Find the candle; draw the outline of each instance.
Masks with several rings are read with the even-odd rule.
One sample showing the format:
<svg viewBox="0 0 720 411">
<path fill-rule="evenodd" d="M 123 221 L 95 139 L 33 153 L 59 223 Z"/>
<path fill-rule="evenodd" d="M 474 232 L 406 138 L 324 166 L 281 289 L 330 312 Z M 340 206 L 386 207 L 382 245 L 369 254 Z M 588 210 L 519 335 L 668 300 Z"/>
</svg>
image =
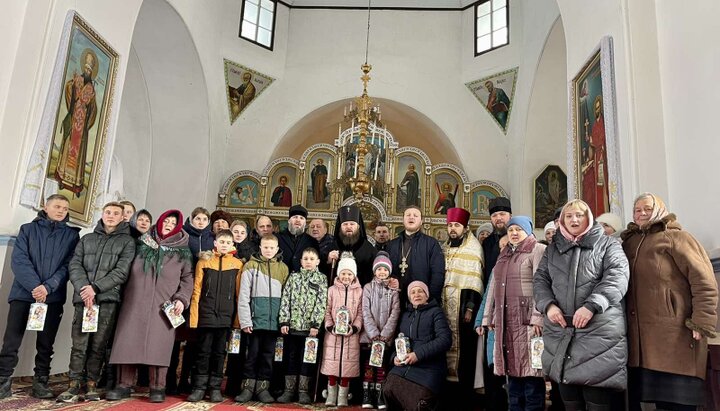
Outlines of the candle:
<svg viewBox="0 0 720 411">
<path fill-rule="evenodd" d="M 354 164 L 354 178 L 357 178 L 358 160 L 359 158 L 358 156 L 358 152 L 356 148 L 356 152 Z"/>
<path fill-rule="evenodd" d="M 344 106 L 344 117 L 347 116 L 347 106 Z"/>
<path fill-rule="evenodd" d="M 355 122 L 353 117 L 351 124 L 351 133 L 353 133 L 355 126 Z"/>
<path fill-rule="evenodd" d="M 371 145 L 374 145 L 375 141 L 375 129 L 374 127 L 371 135 Z"/>
<path fill-rule="evenodd" d="M 337 167 L 337 179 L 340 179 L 342 175 L 341 164 L 342 166 L 342 160 L 340 156 L 338 156 Z"/>
<path fill-rule="evenodd" d="M 338 139 L 340 139 L 342 130 L 341 125 L 341 123 L 339 123 L 338 126 Z"/>
<path fill-rule="evenodd" d="M 378 173 L 378 169 L 380 154 L 381 154 L 379 149 L 378 152 L 376 156 L 375 166 L 374 175 L 374 180 L 377 180 Z"/>
</svg>

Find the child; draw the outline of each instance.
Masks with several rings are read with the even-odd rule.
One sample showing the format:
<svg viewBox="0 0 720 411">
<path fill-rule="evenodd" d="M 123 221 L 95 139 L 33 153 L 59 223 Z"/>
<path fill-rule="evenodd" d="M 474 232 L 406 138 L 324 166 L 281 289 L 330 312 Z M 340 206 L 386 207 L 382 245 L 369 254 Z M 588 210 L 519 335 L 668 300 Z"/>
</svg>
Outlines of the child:
<svg viewBox="0 0 720 411">
<path fill-rule="evenodd" d="M 363 330 L 360 336 L 363 351 L 370 351 L 373 341 L 382 341 L 388 347 L 394 339 L 395 331 L 400 314 L 399 289 L 390 287 L 389 283 L 392 266 L 389 256 L 385 251 L 379 251 L 373 264 L 374 279 L 364 286 L 362 302 L 363 324 Z M 370 366 L 370 355 L 366 354 L 367 361 L 364 366 L 363 395 L 362 408 L 373 409 L 376 404 L 378 409 L 385 409 L 386 405 L 382 393 L 382 387 L 385 380 L 386 364 L 381 367 Z"/>
<path fill-rule="evenodd" d="M 313 401 L 308 393 L 311 377 L 315 374 L 316 364 L 305 362 L 303 354 L 305 347 L 305 337 L 316 337 L 324 319 L 327 301 L 327 277 L 318 270 L 320 259 L 318 251 L 314 248 L 308 247 L 302 253 L 300 271 L 291 274 L 283 291 L 279 314 L 280 330 L 284 336 L 284 347 L 287 364 L 287 374 L 285 378 L 285 392 L 276 400 L 281 403 L 287 403 L 292 402 L 299 375 L 299 404 L 309 404 Z"/>
<path fill-rule="evenodd" d="M 357 267 L 355 259 L 344 252 L 338 264 L 338 275 L 333 284 L 328 291 L 328 302 L 325 317 L 325 325 L 327 332 L 324 339 L 323 361 L 321 371 L 324 375 L 328 375 L 327 406 L 348 406 L 349 379 L 360 375 L 360 360 L 359 332 L 362 327 L 362 289 L 357 279 Z M 346 309 L 349 316 L 348 321 L 351 326 L 346 335 L 336 334 L 335 320 L 340 309 Z"/>
<path fill-rule="evenodd" d="M 214 251 L 212 256 L 204 256 L 198 261 L 195 272 L 194 285 L 190 309 L 190 328 L 198 328 L 198 350 L 195 362 L 196 373 L 193 377 L 193 391 L 186 399 L 190 402 L 198 402 L 204 398 L 206 390 L 209 390 L 210 402 L 222 402 L 221 388 L 228 336 L 234 320 L 236 295 L 239 288 L 240 275 L 243 265 L 242 261 L 234 257 L 235 251 L 232 232 L 228 230 L 220 230 L 216 235 L 214 242 Z"/>
<path fill-rule="evenodd" d="M 255 255 L 245 266 L 241 279 L 240 294 L 238 300 L 238 312 L 242 331 L 248 335 L 248 351 L 243 374 L 242 391 L 234 400 L 242 403 L 250 401 L 255 393 L 258 400 L 264 403 L 271 403 L 275 401 L 269 391 L 278 326 L 278 317 L 283 286 L 288 277 L 288 268 L 277 254 L 279 249 L 277 237 L 271 234 L 262 237 L 260 241 L 260 255 Z"/>
</svg>

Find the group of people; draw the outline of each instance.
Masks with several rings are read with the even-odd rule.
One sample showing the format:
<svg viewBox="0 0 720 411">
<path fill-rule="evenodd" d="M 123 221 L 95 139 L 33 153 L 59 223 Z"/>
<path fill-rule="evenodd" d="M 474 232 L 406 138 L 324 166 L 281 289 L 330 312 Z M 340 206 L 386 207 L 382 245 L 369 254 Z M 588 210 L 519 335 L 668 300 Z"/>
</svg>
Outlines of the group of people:
<svg viewBox="0 0 720 411">
<path fill-rule="evenodd" d="M 716 336 L 717 286 L 710 261 L 701 245 L 680 226 L 659 197 L 645 192 L 634 202 L 632 222 L 623 230 L 611 215 L 595 220 L 588 204 L 571 199 L 545 228 L 545 239 L 535 239 L 531 218 L 513 215 L 509 199 L 500 197 L 490 201 L 491 222 L 471 233 L 469 211 L 455 206 L 447 210 L 448 240 L 442 244 L 422 231 L 422 211 L 412 204 L 403 211 L 403 230 L 392 240 L 387 225 L 378 223 L 371 243 L 358 206 L 340 207 L 332 236 L 324 220 L 308 220 L 308 211 L 300 205 L 289 206 L 287 229 L 274 233 L 272 221 L 265 215 L 256 216 L 254 229 L 223 211 L 197 207 L 185 221 L 180 210 L 166 210 L 154 224 L 151 213 L 127 202 L 106 204 L 94 231 L 79 238 L 79 229 L 68 225 L 68 200 L 59 194 L 50 196 L 34 221 L 21 226 L 11 260 L 15 277 L 9 297 L 10 308 L 0 358 L 0 398 L 11 396 L 11 381 L 30 310 L 45 309 L 44 327 L 38 332 L 32 396 L 53 399 L 48 383 L 54 342 L 62 316 L 68 280 L 73 286 L 72 344 L 68 388 L 57 397 L 57 401 L 101 400 L 97 382 L 107 375 L 105 400 L 128 399 L 138 379 L 148 378 L 151 402 L 164 402 L 166 393 L 188 392 L 187 401 L 221 402 L 226 394 L 241 403 L 251 401 L 311 404 L 322 386 L 327 406 L 347 406 L 350 398 L 357 398 L 364 408 L 416 410 L 442 409 L 462 397 L 458 409 L 544 410 L 547 379 L 553 383 L 553 408 L 571 410 L 624 410 L 626 390 L 632 411 L 640 409 L 640 402 L 655 402 L 657 409 L 688 410 L 704 403 L 707 338 Z M 86 325 L 89 311 L 96 313 L 94 327 Z M 224 395 L 220 383 L 227 377 Z"/>
</svg>

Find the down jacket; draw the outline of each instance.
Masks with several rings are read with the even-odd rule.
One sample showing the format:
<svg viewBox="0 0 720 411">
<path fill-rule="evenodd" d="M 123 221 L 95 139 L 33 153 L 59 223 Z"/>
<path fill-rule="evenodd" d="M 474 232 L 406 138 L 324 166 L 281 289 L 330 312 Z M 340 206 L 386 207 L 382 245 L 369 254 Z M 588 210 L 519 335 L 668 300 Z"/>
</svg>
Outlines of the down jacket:
<svg viewBox="0 0 720 411">
<path fill-rule="evenodd" d="M 360 283 L 356 280 L 348 286 L 341 283 L 337 276 L 334 285 L 328 289 L 328 302 L 325 317 L 325 326 L 327 331 L 324 338 L 323 358 L 321 372 L 325 375 L 346 378 L 356 377 L 360 375 L 360 357 L 359 332 L 362 327 L 362 289 Z M 349 314 L 349 319 L 352 330 L 350 336 L 338 335 L 333 332 L 338 309 L 342 307 L 347 307 Z"/>
<path fill-rule="evenodd" d="M 30 303 L 37 301 L 32 296 L 32 290 L 40 285 L 44 285 L 48 292 L 45 303 L 65 303 L 68 277 L 68 264 L 73 255 L 74 250 L 79 240 L 79 228 L 67 226 L 69 215 L 62 221 L 57 222 L 50 220 L 45 212 L 41 210 L 32 222 L 22 225 L 12 252 L 12 270 L 15 276 L 8 299 L 9 302 L 16 300 Z"/>
<path fill-rule="evenodd" d="M 622 300 L 628 288 L 629 274 L 628 261 L 619 242 L 616 238 L 605 235 L 601 225 L 596 221 L 587 234 L 577 242 L 571 242 L 560 234 L 555 235 L 553 243 L 548 248 L 534 276 L 534 291 L 537 310 L 545 314 L 551 304 L 557 305 L 565 316 L 568 327 L 564 329 L 545 317 L 543 333 L 544 349 L 542 360 L 544 373 L 558 383 L 582 385 L 606 388 L 625 389 L 627 381 L 627 345 L 625 319 Z M 585 328 L 577 329 L 572 326 L 572 317 L 577 309 L 584 306 L 595 313 Z"/>
<path fill-rule="evenodd" d="M 363 317 L 363 328 L 360 338 L 360 343 L 368 343 L 380 337 L 389 344 L 394 338 L 396 328 L 400 314 L 399 290 L 395 289 L 391 289 L 380 279 L 375 278 L 363 287 L 363 293 L 362 301 Z"/>
<path fill-rule="evenodd" d="M 623 246 L 630 262 L 632 273 L 627 299 L 629 355 L 628 366 L 700 378 L 705 378 L 707 363 L 707 338 L 697 341 L 692 338 L 691 330 L 699 331 L 704 337 L 714 336 L 717 318 L 718 290 L 711 263 L 704 249 L 692 235 L 682 229 L 674 214 L 669 214 L 660 221 L 642 229 L 632 222 L 623 234 Z"/>
<path fill-rule="evenodd" d="M 411 365 L 394 366 L 390 372 L 429 389 L 436 395 L 440 393 L 445 383 L 447 372 L 446 352 L 452 347 L 452 336 L 445 313 L 435 300 L 431 299 L 427 304 L 421 305 L 416 308 L 409 304 L 407 310 L 402 315 L 398 332 L 409 338 L 411 349 L 417 355 L 417 362 Z M 395 353 L 394 349 L 389 363 L 394 364 Z"/>
<path fill-rule="evenodd" d="M 189 328 L 199 327 L 216 328 L 239 328 L 239 323 L 236 318 L 236 299 L 239 293 L 241 272 L 244 264 L 232 254 L 223 254 L 213 251 L 212 255 L 205 254 L 199 259 L 195 270 L 194 285 L 190 307 L 190 315 Z"/>
<path fill-rule="evenodd" d="M 121 222 L 112 233 L 107 234 L 102 219 L 97 224 L 94 231 L 82 237 L 77 246 L 69 265 L 69 277 L 74 289 L 73 304 L 81 304 L 80 289 L 91 284 L 96 293 L 95 302 L 100 303 L 110 302 L 115 303 L 121 302 L 121 287 L 127 282 L 131 265 L 135 256 L 135 241 L 130 234 L 130 225 L 126 222 Z"/>
<path fill-rule="evenodd" d="M 258 254 L 253 256 L 243 267 L 240 284 L 240 292 L 238 298 L 238 315 L 241 329 L 251 327 L 256 330 L 279 331 L 278 318 L 283 287 L 288 277 L 288 268 L 282 261 L 282 255 L 280 251 L 276 256 L 270 259 Z"/>
</svg>

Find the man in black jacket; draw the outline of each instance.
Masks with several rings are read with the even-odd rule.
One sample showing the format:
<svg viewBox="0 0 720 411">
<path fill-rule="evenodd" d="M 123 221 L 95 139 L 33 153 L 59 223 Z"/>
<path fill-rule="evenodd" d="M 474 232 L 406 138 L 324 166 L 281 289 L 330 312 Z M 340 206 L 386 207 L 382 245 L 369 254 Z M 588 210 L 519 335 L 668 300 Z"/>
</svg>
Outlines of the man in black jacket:
<svg viewBox="0 0 720 411">
<path fill-rule="evenodd" d="M 315 239 L 305 232 L 306 220 L 308 213 L 306 209 L 300 205 L 295 205 L 289 208 L 288 228 L 277 235 L 283 261 L 287 265 L 291 273 L 300 271 L 302 254 L 305 249 L 309 247 L 313 248 L 320 252 L 319 245 Z"/>
<path fill-rule="evenodd" d="M 375 240 L 375 248 L 379 251 L 386 251 L 387 246 L 390 239 L 390 234 L 389 227 L 383 222 L 379 222 L 376 226 L 373 236 Z"/>
<path fill-rule="evenodd" d="M 11 396 L 11 377 L 18 362 L 18 351 L 22 342 L 32 303 L 45 303 L 45 318 L 42 331 L 37 331 L 35 365 L 32 389 L 32 396 L 41 399 L 53 398 L 54 394 L 48 387 L 48 379 L 54 343 L 63 312 L 63 307 L 66 300 L 66 287 L 68 279 L 68 264 L 79 239 L 79 228 L 67 226 L 69 202 L 65 196 L 54 194 L 47 199 L 43 208 L 32 222 L 22 225 L 12 252 L 12 269 L 14 278 L 8 299 L 9 305 L 8 317 L 0 359 L 0 399 Z"/>
<path fill-rule="evenodd" d="M 72 344 L 69 372 L 70 381 L 69 388 L 57 398 L 58 402 L 76 402 L 79 398 L 82 380 L 87 379 L 86 400 L 95 401 L 99 400 L 100 396 L 96 389 L 106 348 L 114 330 L 118 307 L 121 300 L 121 287 L 127 281 L 131 265 L 135 255 L 135 240 L 131 237 L 129 224 L 123 220 L 123 206 L 115 201 L 104 205 L 102 217 L 95 228 L 94 232 L 83 236 L 75 249 L 74 255 L 69 265 L 69 277 L 75 291 L 73 296 L 74 312 L 71 336 Z M 93 332 L 82 332 L 84 308 L 91 309 L 97 307 L 97 330 Z"/>
</svg>

